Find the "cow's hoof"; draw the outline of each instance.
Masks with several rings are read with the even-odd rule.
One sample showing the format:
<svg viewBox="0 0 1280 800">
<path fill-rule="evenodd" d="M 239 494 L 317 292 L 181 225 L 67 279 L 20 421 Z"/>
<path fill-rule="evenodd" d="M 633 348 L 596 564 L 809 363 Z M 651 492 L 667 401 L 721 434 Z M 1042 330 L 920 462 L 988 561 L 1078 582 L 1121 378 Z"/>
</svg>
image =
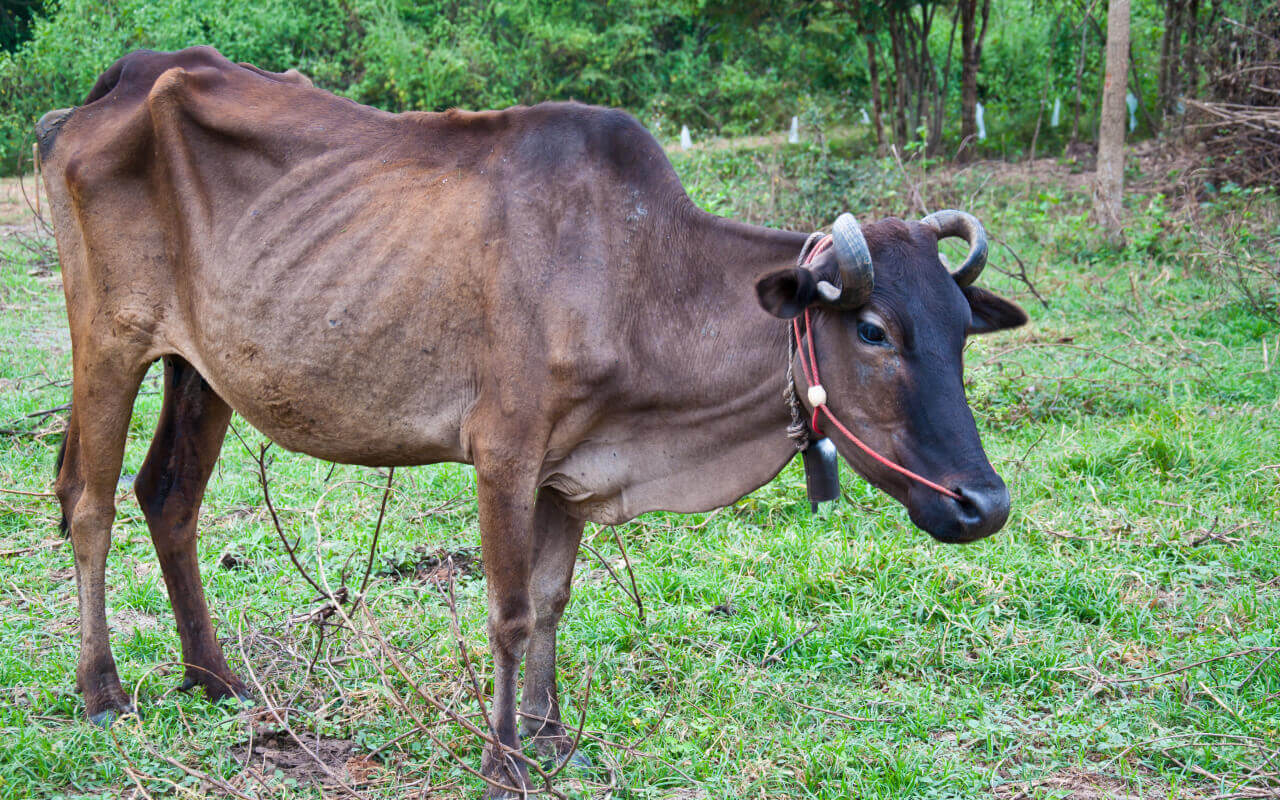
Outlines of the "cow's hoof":
<svg viewBox="0 0 1280 800">
<path fill-rule="evenodd" d="M 488 785 L 482 796 L 483 800 L 523 800 L 531 795 L 532 791 L 517 792 L 491 785 Z M 495 779 L 499 782 L 506 785 L 513 785 L 509 780 L 499 779 Z"/>
<path fill-rule="evenodd" d="M 573 768 L 583 770 L 590 770 L 594 768 L 594 764 L 590 757 L 580 749 L 571 752 L 568 756 L 568 765 Z M 557 765 L 564 759 L 557 759 Z"/>
<path fill-rule="evenodd" d="M 136 708 L 128 702 L 124 702 L 117 705 L 113 705 L 87 714 L 89 721 L 100 728 L 110 728 L 116 720 L 128 716 L 141 717 Z"/>
<path fill-rule="evenodd" d="M 484 800 L 511 800 L 528 796 L 531 785 L 527 767 L 524 763 L 509 758 L 505 759 L 505 764 L 495 755 L 493 745 L 487 745 L 482 759 L 481 774 L 489 780 L 483 796 Z M 521 789 L 522 786 L 526 791 L 511 791 Z"/>
<path fill-rule="evenodd" d="M 533 742 L 535 751 L 543 763 L 553 769 L 561 766 L 567 759 L 569 767 L 588 770 L 594 766 L 591 760 L 581 749 L 575 749 L 573 741 L 569 736 L 554 736 L 534 737 Z"/>
<path fill-rule="evenodd" d="M 221 675 L 210 674 L 201 671 L 187 674 L 179 687 L 180 691 L 188 692 L 198 687 L 202 687 L 207 698 L 212 702 L 216 703 L 226 700 L 231 700 L 241 703 L 254 703 L 256 699 L 253 694 L 243 682 L 231 674 Z"/>
</svg>

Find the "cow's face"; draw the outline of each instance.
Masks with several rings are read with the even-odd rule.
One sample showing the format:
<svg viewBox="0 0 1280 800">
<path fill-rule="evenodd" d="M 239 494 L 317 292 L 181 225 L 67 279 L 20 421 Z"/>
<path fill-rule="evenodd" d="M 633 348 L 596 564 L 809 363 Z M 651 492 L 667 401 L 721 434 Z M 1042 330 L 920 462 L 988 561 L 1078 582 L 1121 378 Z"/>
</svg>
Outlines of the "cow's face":
<svg viewBox="0 0 1280 800">
<path fill-rule="evenodd" d="M 1027 317 L 1018 306 L 978 287 L 961 287 L 938 258 L 937 232 L 922 224 L 887 220 L 865 228 L 866 242 L 874 269 L 874 288 L 855 305 L 825 302 L 817 286 L 824 277 L 839 281 L 834 255 L 820 255 L 809 268 L 781 270 L 762 277 L 756 286 L 762 306 L 776 316 L 791 319 L 809 308 L 817 364 L 829 407 L 851 431 L 882 456 L 960 495 L 955 500 L 881 465 L 851 443 L 820 415 L 819 426 L 855 470 L 905 505 L 914 524 L 945 542 L 969 542 L 992 534 L 1005 524 L 1010 507 L 1009 492 L 986 458 L 963 388 L 963 349 L 967 337 L 1025 324 Z M 807 386 L 799 362 L 794 367 L 799 394 L 811 417 L 813 410 L 805 401 Z M 801 323 L 801 347 L 808 347 L 808 334 Z"/>
</svg>

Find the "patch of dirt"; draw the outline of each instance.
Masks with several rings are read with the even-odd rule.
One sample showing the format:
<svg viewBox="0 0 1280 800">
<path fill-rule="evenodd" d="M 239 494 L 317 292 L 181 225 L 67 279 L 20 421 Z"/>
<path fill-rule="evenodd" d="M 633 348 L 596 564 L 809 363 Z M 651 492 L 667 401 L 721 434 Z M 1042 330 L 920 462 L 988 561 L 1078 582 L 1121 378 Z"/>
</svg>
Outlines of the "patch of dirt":
<svg viewBox="0 0 1280 800">
<path fill-rule="evenodd" d="M 27 198 L 28 196 L 34 204 L 36 183 L 33 175 L 26 175 L 20 180 L 16 177 L 0 178 L 0 234 L 15 231 L 30 233 L 34 230 L 34 220 L 21 187 L 25 185 Z M 41 187 L 41 202 L 43 207 L 47 207 L 47 200 Z"/>
<path fill-rule="evenodd" d="M 226 549 L 219 559 L 218 563 L 221 568 L 225 570 L 237 570 L 246 568 L 249 565 L 247 559 L 240 553 L 231 549 Z"/>
<path fill-rule="evenodd" d="M 292 778 L 300 785 L 338 786 L 334 776 L 347 783 L 363 783 L 381 764 L 365 755 L 355 755 L 353 743 L 348 739 L 322 737 L 318 740 L 309 734 L 298 734 L 311 752 L 303 749 L 293 737 L 285 732 L 252 740 L 252 751 L 249 741 L 233 746 L 230 751 L 232 756 L 248 768 L 256 771 L 268 780 L 274 777 Z"/>
<path fill-rule="evenodd" d="M 158 619 L 153 615 L 131 609 L 124 609 L 111 615 L 109 622 L 109 627 L 114 633 L 127 637 L 132 636 L 136 631 L 155 628 L 159 623 Z"/>
<path fill-rule="evenodd" d="M 1148 607 L 1154 610 L 1172 610 L 1180 606 L 1184 599 L 1184 594 L 1181 590 L 1164 588 L 1143 583 L 1135 580 L 1124 589 L 1123 600 L 1128 605 Z"/>
<path fill-rule="evenodd" d="M 408 554 L 391 553 L 383 556 L 378 574 L 392 576 L 398 580 L 413 580 L 438 585 L 446 584 L 450 579 L 460 582 L 484 575 L 478 547 L 465 547 L 452 551 L 424 546 L 417 546 Z"/>
<path fill-rule="evenodd" d="M 212 519 L 212 524 L 218 524 L 226 522 L 235 522 L 244 519 L 251 519 L 257 516 L 259 509 L 253 506 L 245 505 L 238 505 L 233 507 L 226 512 Z"/>
<path fill-rule="evenodd" d="M 1170 797 L 1168 786 L 1152 781 L 1135 785 L 1121 779 L 1093 772 L 1077 767 L 1070 767 L 1036 780 L 1011 782 L 994 788 L 992 796 L 1006 800 L 1030 800 L 1030 798 L 1051 797 L 1063 800 L 1164 800 Z M 1192 796 L 1183 792 L 1176 796 L 1189 800 Z"/>
</svg>

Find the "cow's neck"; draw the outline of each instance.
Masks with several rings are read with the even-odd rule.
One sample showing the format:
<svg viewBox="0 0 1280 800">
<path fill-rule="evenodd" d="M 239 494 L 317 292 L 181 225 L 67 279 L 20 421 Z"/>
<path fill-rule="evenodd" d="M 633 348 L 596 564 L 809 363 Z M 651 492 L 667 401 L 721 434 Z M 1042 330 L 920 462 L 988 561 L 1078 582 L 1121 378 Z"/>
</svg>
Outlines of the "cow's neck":
<svg viewBox="0 0 1280 800">
<path fill-rule="evenodd" d="M 678 272 L 689 277 L 674 297 L 678 307 L 663 315 L 675 326 L 655 332 L 659 340 L 670 342 L 668 364 L 660 371 L 664 381 L 661 406 L 646 414 L 659 429 L 655 447 L 642 446 L 642 463 L 624 503 L 626 515 L 659 508 L 680 511 L 706 510 L 730 503 L 771 480 L 796 453 L 786 431 L 791 416 L 783 397 L 787 362 L 786 324 L 763 311 L 756 300 L 755 281 L 768 271 L 794 265 L 806 237 L 802 234 L 742 224 L 696 211 L 687 219 L 673 260 Z"/>
<path fill-rule="evenodd" d="M 703 214 L 697 225 L 702 231 L 703 244 L 683 255 L 691 273 L 703 272 L 704 282 L 712 296 L 703 298 L 700 311 L 707 321 L 701 331 L 690 331 L 695 336 L 706 331 L 717 335 L 703 336 L 696 360 L 709 380 L 702 396 L 712 408 L 722 408 L 734 422 L 738 438 L 756 439 L 785 457 L 791 445 L 784 432 L 790 420 L 790 411 L 783 399 L 787 360 L 787 324 L 761 309 L 754 286 L 759 278 L 771 271 L 794 266 L 807 234 L 761 227 Z M 719 288 L 711 275 L 721 278 Z"/>
</svg>

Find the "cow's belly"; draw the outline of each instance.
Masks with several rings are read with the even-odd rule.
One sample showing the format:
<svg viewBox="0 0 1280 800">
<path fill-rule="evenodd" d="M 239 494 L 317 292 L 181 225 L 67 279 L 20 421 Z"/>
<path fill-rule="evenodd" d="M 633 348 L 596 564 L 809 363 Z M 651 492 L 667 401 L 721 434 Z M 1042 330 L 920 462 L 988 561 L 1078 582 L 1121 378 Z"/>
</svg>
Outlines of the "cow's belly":
<svg viewBox="0 0 1280 800">
<path fill-rule="evenodd" d="M 228 214 L 211 234 L 210 255 L 197 255 L 187 293 L 193 300 L 182 331 L 193 361 L 217 392 L 254 426 L 285 447 L 334 461 L 375 465 L 413 464 L 468 460 L 459 440 L 460 423 L 474 395 L 470 351 L 482 335 L 480 287 L 467 277 L 481 270 L 490 256 L 487 243 L 471 245 L 480 237 L 473 208 L 450 217 L 433 211 L 447 199 L 439 188 L 407 195 L 402 171 L 356 180 L 341 170 L 318 175 L 304 202 L 288 200 L 287 187 L 274 187 L 236 214 Z M 418 209 L 404 210 L 407 196 Z"/>
<path fill-rule="evenodd" d="M 469 306 L 464 298 L 435 302 L 420 282 L 388 278 L 378 281 L 313 282 L 307 292 L 211 292 L 189 332 L 194 363 L 218 393 L 250 423 L 284 447 L 333 461 L 374 465 L 418 464 L 468 460 L 460 443 L 460 423 L 474 396 L 473 359 L 468 350 L 478 338 L 472 318 L 457 310 Z"/>
<path fill-rule="evenodd" d="M 252 425 L 283 447 L 331 461 L 384 466 L 467 460 L 458 435 L 467 404 L 458 375 L 449 373 L 429 354 L 380 341 L 349 342 L 347 347 L 328 345 L 300 330 L 289 343 L 267 338 L 252 342 L 232 337 L 218 341 L 203 341 L 193 362 L 216 392 Z"/>
</svg>

